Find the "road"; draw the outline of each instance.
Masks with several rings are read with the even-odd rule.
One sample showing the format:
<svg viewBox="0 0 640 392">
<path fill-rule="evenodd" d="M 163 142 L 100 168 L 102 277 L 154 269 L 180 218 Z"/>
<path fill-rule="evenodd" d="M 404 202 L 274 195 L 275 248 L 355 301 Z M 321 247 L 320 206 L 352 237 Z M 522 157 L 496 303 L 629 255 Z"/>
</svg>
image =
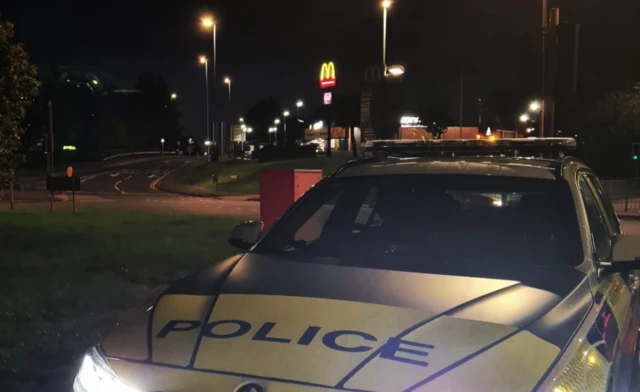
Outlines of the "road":
<svg viewBox="0 0 640 392">
<path fill-rule="evenodd" d="M 154 184 L 175 170 L 197 158 L 183 157 L 168 157 L 136 160 L 113 167 L 113 163 L 106 163 L 103 167 L 96 165 L 80 174 L 81 180 L 81 191 L 76 193 L 76 206 L 78 211 L 130 211 L 169 214 L 192 214 L 230 217 L 249 220 L 259 218 L 259 202 L 238 199 L 186 197 L 167 193 L 155 188 Z M 46 191 L 22 191 L 17 190 L 16 195 L 16 210 L 48 210 L 51 205 Z M 71 211 L 72 205 L 71 201 L 54 202 L 54 209 L 60 211 Z M 0 211 L 9 209 L 9 203 L 4 201 L 0 203 Z M 70 191 L 65 194 L 70 198 Z"/>
<path fill-rule="evenodd" d="M 129 165 L 103 170 L 99 169 L 93 173 L 81 176 L 82 192 L 95 193 L 113 193 L 128 194 L 132 193 L 139 194 L 159 193 L 160 192 L 151 188 L 152 184 L 182 166 L 189 163 L 192 158 L 184 157 L 166 157 L 168 158 L 154 159 L 133 163 Z"/>
</svg>

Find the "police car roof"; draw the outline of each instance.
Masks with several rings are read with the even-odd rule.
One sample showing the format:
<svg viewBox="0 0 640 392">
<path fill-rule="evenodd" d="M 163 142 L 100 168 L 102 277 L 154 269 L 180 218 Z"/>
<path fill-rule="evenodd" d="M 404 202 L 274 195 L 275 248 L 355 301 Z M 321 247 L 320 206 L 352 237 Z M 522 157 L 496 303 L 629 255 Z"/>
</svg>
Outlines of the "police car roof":
<svg viewBox="0 0 640 392">
<path fill-rule="evenodd" d="M 557 179 L 556 170 L 560 164 L 558 160 L 494 157 L 481 156 L 475 157 L 467 156 L 452 158 L 429 158 L 425 157 L 411 158 L 395 158 L 391 157 L 383 161 L 375 161 L 371 160 L 348 166 L 335 175 L 339 178 L 379 175 L 408 175 L 412 174 L 429 175 L 462 175 L 495 176 L 553 180 Z"/>
</svg>

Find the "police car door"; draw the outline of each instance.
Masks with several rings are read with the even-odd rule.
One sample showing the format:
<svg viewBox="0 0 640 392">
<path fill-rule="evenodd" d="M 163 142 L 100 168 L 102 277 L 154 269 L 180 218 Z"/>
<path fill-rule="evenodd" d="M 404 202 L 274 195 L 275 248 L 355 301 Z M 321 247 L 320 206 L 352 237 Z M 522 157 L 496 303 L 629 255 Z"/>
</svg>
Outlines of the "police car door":
<svg viewBox="0 0 640 392">
<path fill-rule="evenodd" d="M 635 350 L 635 342 L 637 335 L 637 321 L 631 311 L 632 299 L 637 296 L 635 284 L 636 272 L 624 276 L 619 273 L 599 278 L 594 298 L 597 305 L 602 305 L 602 310 L 597 320 L 589 340 L 611 364 L 611 369 L 614 385 L 614 390 L 625 390 L 619 387 L 628 384 L 632 366 L 631 359 Z M 581 175 L 579 179 L 579 187 L 584 203 L 594 247 L 594 253 L 598 262 L 610 262 L 612 238 L 621 232 L 620 224 L 597 178 L 590 173 Z"/>
</svg>

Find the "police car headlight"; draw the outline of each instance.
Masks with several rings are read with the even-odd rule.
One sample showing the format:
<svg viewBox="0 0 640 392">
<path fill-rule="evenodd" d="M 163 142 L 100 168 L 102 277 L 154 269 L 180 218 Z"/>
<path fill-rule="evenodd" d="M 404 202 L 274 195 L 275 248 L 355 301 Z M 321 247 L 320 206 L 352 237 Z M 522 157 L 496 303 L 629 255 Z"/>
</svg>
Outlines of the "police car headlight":
<svg viewBox="0 0 640 392">
<path fill-rule="evenodd" d="M 98 348 L 94 347 L 84 357 L 83 362 L 74 382 L 73 389 L 74 392 L 137 392 L 136 390 L 126 385 L 120 381 L 103 356 Z"/>
</svg>

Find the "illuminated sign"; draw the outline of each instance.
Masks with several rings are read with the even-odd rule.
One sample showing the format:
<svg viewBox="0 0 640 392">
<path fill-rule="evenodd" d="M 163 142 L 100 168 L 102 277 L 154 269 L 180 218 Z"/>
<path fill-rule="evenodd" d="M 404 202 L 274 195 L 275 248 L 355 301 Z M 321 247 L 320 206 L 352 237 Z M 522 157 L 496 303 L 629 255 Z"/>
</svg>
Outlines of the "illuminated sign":
<svg viewBox="0 0 640 392">
<path fill-rule="evenodd" d="M 63 150 L 66 151 L 74 151 L 76 150 L 76 146 L 70 145 L 65 145 L 64 147 L 63 145 Z"/>
<path fill-rule="evenodd" d="M 332 103 L 332 93 L 325 93 L 324 96 L 324 105 L 331 105 Z"/>
<path fill-rule="evenodd" d="M 333 62 L 323 63 L 320 76 L 320 84 L 321 88 L 330 88 L 336 86 L 336 75 L 335 66 Z"/>
<path fill-rule="evenodd" d="M 421 121 L 419 117 L 413 116 L 403 116 L 400 120 L 401 127 L 406 128 L 413 128 L 422 127 Z"/>
</svg>

